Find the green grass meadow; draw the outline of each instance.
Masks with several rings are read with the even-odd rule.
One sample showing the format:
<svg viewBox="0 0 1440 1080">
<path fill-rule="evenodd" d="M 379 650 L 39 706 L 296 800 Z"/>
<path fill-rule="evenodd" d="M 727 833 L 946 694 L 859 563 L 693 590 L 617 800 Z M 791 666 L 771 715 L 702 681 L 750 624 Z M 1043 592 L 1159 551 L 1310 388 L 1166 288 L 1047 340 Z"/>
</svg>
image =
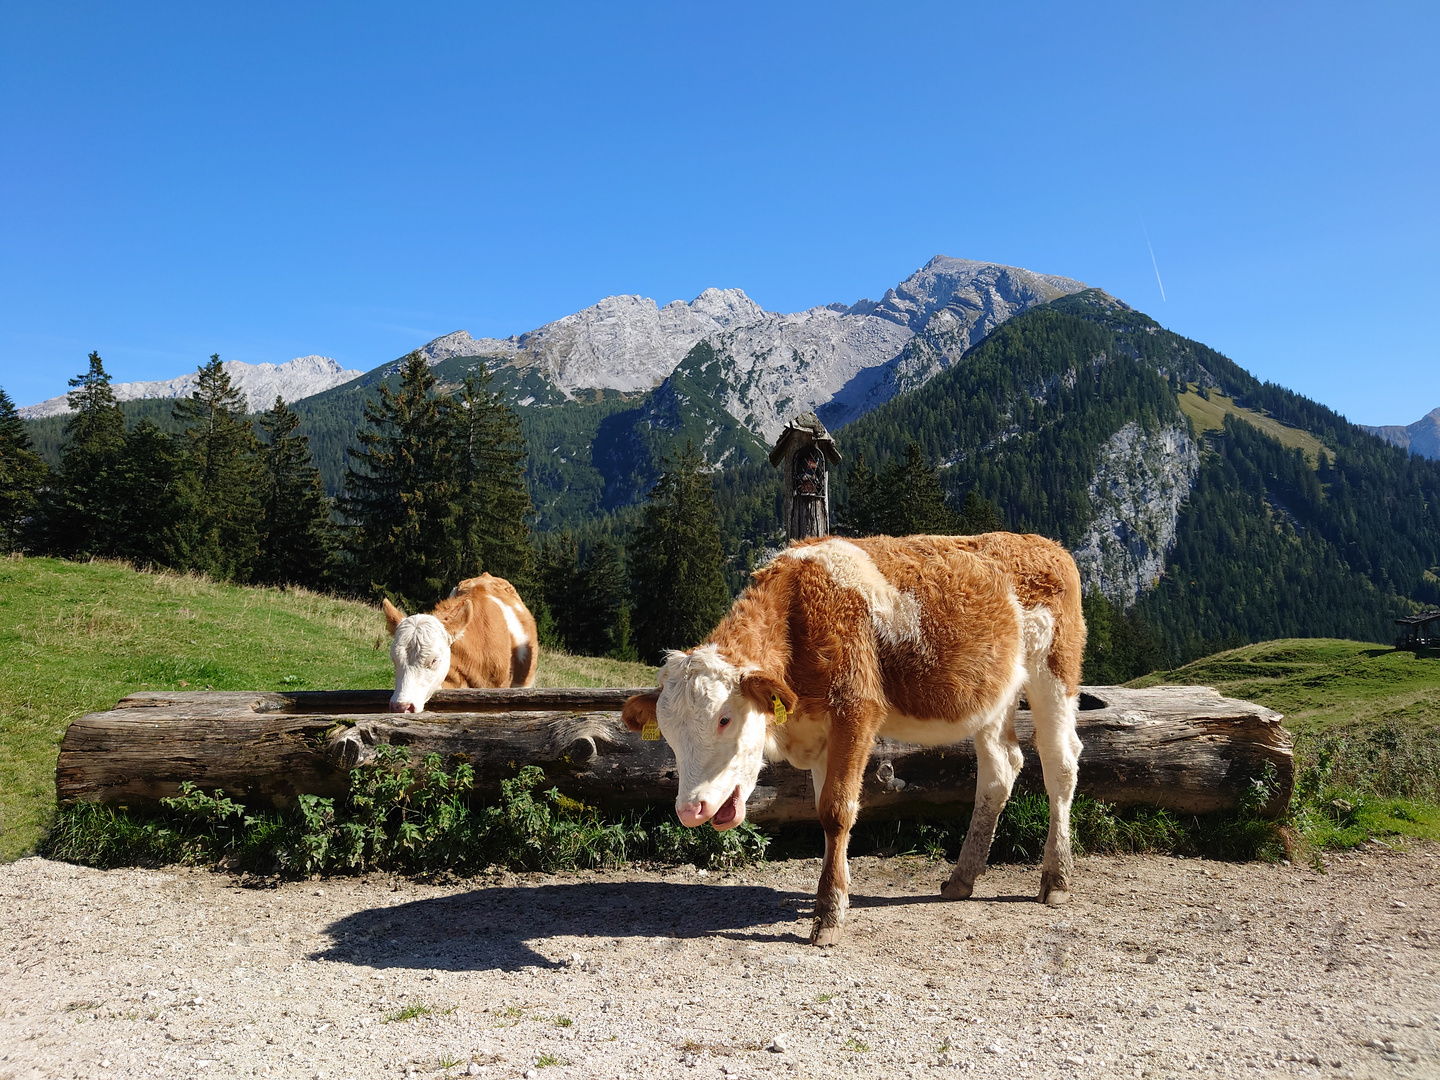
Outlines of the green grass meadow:
<svg viewBox="0 0 1440 1080">
<path fill-rule="evenodd" d="M 302 591 L 224 585 L 197 576 L 141 572 L 113 562 L 78 563 L 46 558 L 0 559 L 0 763 L 0 862 L 32 851 L 54 814 L 54 770 L 60 741 L 69 722 L 88 712 L 106 710 L 126 695 L 139 690 L 272 690 L 387 688 L 394 684 L 384 620 L 376 606 Z M 654 685 L 654 670 L 642 665 L 544 651 L 537 682 L 550 686 Z"/>
<path fill-rule="evenodd" d="M 194 576 L 144 572 L 116 563 L 13 558 L 0 565 L 0 862 L 37 849 L 55 817 L 54 768 L 60 741 L 69 722 L 140 690 L 277 690 L 387 688 L 393 679 L 383 618 L 375 606 L 302 591 L 225 585 Z M 1170 851 L 1240 858 L 1277 858 L 1307 845 L 1314 854 L 1379 838 L 1440 838 L 1440 659 L 1347 640 L 1284 640 L 1239 648 L 1131 684 L 1199 683 L 1277 709 L 1296 738 L 1297 784 L 1290 817 L 1281 829 L 1244 812 L 1220 821 L 1180 820 L 1162 811 L 1119 812 L 1084 798 L 1076 804 L 1077 839 L 1092 851 Z M 242 809 L 198 792 L 176 802 L 163 820 L 145 822 L 102 808 L 78 808 L 63 815 L 46 850 L 95 865 L 246 857 L 254 864 L 317 868 L 469 866 L 478 854 L 524 868 L 595 864 L 642 855 L 677 859 L 754 857 L 768 842 L 757 833 L 732 850 L 663 820 L 611 823 L 536 788 L 544 777 L 528 777 L 496 808 L 467 809 L 456 784 L 419 762 L 411 764 L 419 796 L 385 768 L 351 778 L 366 789 L 346 804 L 307 806 L 298 817 L 246 818 Z M 865 823 L 857 832 L 855 852 L 952 854 L 967 825 L 956 820 Z M 537 682 L 552 686 L 653 686 L 653 667 L 544 650 Z M 1025 793 L 1011 800 L 993 851 L 995 859 L 1033 857 L 1044 840 L 1047 815 L 1043 796 Z M 815 854 L 816 830 L 796 829 L 794 837 L 776 835 L 774 850 Z M 417 829 L 437 831 L 419 855 Z M 354 818 L 360 806 L 375 820 Z"/>
<path fill-rule="evenodd" d="M 1297 781 L 1291 814 L 1307 840 L 1321 848 L 1350 847 L 1372 837 L 1416 837 L 1440 840 L 1440 651 L 1409 652 L 1369 643 L 1329 639 L 1285 639 L 1241 647 L 1198 660 L 1184 667 L 1143 677 L 1129 685 L 1148 686 L 1170 683 L 1213 686 L 1225 695 L 1259 703 L 1284 714 L 1284 725 L 1295 737 Z"/>
</svg>

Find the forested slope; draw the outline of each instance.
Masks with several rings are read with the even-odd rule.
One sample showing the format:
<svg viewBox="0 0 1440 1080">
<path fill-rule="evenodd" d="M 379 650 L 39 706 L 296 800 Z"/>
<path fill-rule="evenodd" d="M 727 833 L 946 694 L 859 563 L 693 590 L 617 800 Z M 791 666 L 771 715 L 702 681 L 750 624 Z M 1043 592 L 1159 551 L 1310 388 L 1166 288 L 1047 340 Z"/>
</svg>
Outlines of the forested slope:
<svg viewBox="0 0 1440 1080">
<path fill-rule="evenodd" d="M 955 506 L 972 487 L 999 507 L 1008 528 L 1049 534 L 1074 545 L 1095 514 L 1090 481 L 1108 439 L 1127 422 L 1148 428 L 1178 421 L 1177 393 L 1184 387 L 1215 388 L 1245 408 L 1311 434 L 1330 451 L 1315 462 L 1232 414 L 1221 431 L 1204 434 L 1198 474 L 1175 524 L 1175 539 L 1157 584 L 1138 599 L 1137 608 L 1158 634 L 1172 664 L 1238 643 L 1282 637 L 1333 636 L 1388 642 L 1394 616 L 1440 600 L 1440 466 L 1387 445 L 1324 406 L 1256 378 L 1216 351 L 1166 330 L 1147 317 L 1092 290 L 1051 303 L 1012 320 L 971 351 L 959 365 L 842 429 L 836 439 L 848 459 L 885 460 L 915 439 L 941 470 Z"/>
</svg>

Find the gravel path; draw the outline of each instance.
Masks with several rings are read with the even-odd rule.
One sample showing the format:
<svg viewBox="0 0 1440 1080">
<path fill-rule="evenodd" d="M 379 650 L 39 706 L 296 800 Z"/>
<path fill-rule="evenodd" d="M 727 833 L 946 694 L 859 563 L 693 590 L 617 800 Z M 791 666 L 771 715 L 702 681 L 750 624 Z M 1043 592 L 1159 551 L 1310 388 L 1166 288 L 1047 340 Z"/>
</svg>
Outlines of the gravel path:
<svg viewBox="0 0 1440 1080">
<path fill-rule="evenodd" d="M 1082 1077 L 1255 1076 L 1440 1077 L 1440 845 L 1416 845 L 1403 854 L 1377 846 L 1330 860 L 1329 872 L 1153 857 L 1083 859 L 1073 904 L 1055 911 L 1030 902 L 1038 869 L 994 867 L 969 903 L 938 901 L 943 868 L 916 859 L 853 859 L 854 903 L 847 941 L 828 952 L 804 944 L 818 860 L 780 861 L 745 873 L 700 875 L 692 868 L 562 875 L 498 875 L 439 885 L 375 876 L 245 889 L 230 875 L 188 870 L 99 872 L 33 858 L 0 867 L 0 1077 L 426 1077 L 834 1077 Z"/>
</svg>

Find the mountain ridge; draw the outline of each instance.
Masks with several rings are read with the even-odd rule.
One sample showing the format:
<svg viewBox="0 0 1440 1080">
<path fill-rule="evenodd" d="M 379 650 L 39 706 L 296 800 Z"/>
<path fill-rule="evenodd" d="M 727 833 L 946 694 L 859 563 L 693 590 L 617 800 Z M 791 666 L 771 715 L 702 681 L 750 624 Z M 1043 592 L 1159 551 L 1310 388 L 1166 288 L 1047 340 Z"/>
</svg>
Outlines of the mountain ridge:
<svg viewBox="0 0 1440 1080">
<path fill-rule="evenodd" d="M 333 358 L 310 355 L 296 358 L 281 364 L 268 363 L 252 364 L 235 360 L 226 361 L 221 365 L 230 377 L 233 385 L 245 395 L 250 412 L 259 412 L 269 408 L 278 394 L 290 402 L 306 398 L 351 381 L 364 374 L 358 370 L 345 369 Z M 117 400 L 170 399 L 188 396 L 197 384 L 197 373 L 191 372 L 171 379 L 112 383 L 111 388 Z M 67 395 L 60 395 L 16 410 L 22 419 L 36 419 L 70 413 Z"/>
<path fill-rule="evenodd" d="M 1414 423 L 1407 425 L 1357 425 L 1365 430 L 1398 447 L 1432 460 L 1440 459 L 1440 408 L 1436 408 Z"/>
</svg>

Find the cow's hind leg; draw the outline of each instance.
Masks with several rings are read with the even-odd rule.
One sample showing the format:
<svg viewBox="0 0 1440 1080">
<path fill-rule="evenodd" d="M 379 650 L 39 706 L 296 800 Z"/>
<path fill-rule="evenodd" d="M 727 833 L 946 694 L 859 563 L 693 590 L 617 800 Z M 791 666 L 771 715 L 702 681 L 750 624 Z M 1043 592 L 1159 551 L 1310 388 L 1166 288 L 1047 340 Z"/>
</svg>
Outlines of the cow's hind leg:
<svg viewBox="0 0 1440 1080">
<path fill-rule="evenodd" d="M 1043 859 L 1039 901 L 1056 906 L 1069 900 L 1073 858 L 1071 848 L 1070 813 L 1078 775 L 1078 759 L 1082 746 L 1075 732 L 1078 696 L 1068 694 L 1063 683 L 1045 667 L 1032 675 L 1028 695 L 1034 718 L 1034 743 L 1042 764 L 1050 808 L 1049 831 Z"/>
<path fill-rule="evenodd" d="M 970 823 L 955 869 L 941 890 L 941 897 L 952 900 L 967 899 L 972 895 L 975 881 L 984 871 L 1000 814 L 1009 798 L 1014 783 L 1023 765 L 1023 757 L 1014 728 L 1016 706 L 1013 702 L 1000 721 L 976 732 L 974 739 L 977 761 L 977 787 L 975 804 Z"/>
</svg>

